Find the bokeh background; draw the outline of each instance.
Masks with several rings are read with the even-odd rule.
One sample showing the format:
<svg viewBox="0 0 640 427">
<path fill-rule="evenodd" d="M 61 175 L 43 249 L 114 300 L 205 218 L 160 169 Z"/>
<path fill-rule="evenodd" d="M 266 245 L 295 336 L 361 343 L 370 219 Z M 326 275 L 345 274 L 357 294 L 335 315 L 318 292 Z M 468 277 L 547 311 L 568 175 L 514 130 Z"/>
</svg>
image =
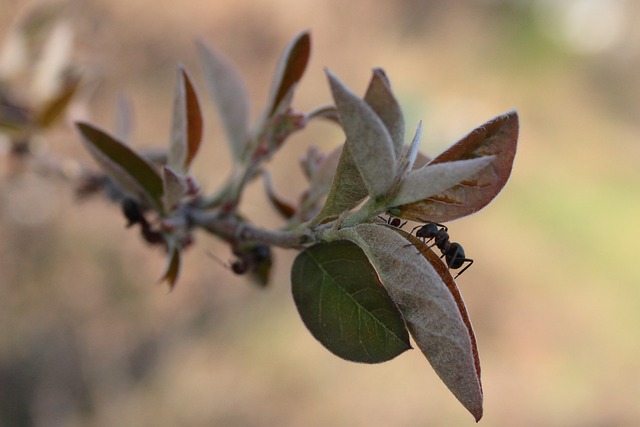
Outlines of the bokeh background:
<svg viewBox="0 0 640 427">
<path fill-rule="evenodd" d="M 423 150 L 433 155 L 493 116 L 517 107 L 521 122 L 520 143 L 512 177 L 496 201 L 477 214 L 450 224 L 450 232 L 476 262 L 458 281 L 476 330 L 483 370 L 485 413 L 483 426 L 640 426 L 640 273 L 638 269 L 640 230 L 640 4 L 630 0 L 459 0 L 449 1 L 389 0 L 265 1 L 80 0 L 60 3 L 74 31 L 74 57 L 87 76 L 86 107 L 75 112 L 108 129 L 113 127 L 117 96 L 127 94 L 135 111 L 134 145 L 142 147 L 167 144 L 177 63 L 185 64 L 199 88 L 206 117 L 206 143 L 193 171 L 205 189 L 214 190 L 230 170 L 219 120 L 206 94 L 193 40 L 200 37 L 232 58 L 247 80 L 257 114 L 266 96 L 276 61 L 290 39 L 302 29 L 312 31 L 313 57 L 293 104 L 303 111 L 331 101 L 323 70 L 327 66 L 351 88 L 363 93 L 373 67 L 384 67 L 406 112 L 408 133 L 423 119 Z M 208 250 L 227 260 L 226 247 L 202 233 L 186 257 L 182 278 L 173 293 L 157 283 L 164 261 L 160 251 L 147 247 L 125 224 L 117 207 L 99 199 L 77 202 L 68 183 L 28 173 L 0 183 L 0 426 L 390 426 L 473 425 L 473 419 L 446 389 L 417 349 L 382 365 L 366 366 L 340 360 L 321 347 L 305 329 L 290 297 L 288 273 L 295 253 L 277 250 L 273 286 L 262 290 L 231 274 L 206 254 Z M 291 140 L 271 166 L 277 191 L 292 198 L 303 190 L 297 160 L 313 143 L 327 150 L 343 142 L 338 128 L 317 122 Z M 92 165 L 70 125 L 61 125 L 47 135 L 46 145 L 54 151 Z M 252 186 L 242 208 L 257 224 L 273 228 L 282 224 L 256 185 Z M 28 5 L 26 1 L 0 0 L 0 38 L 8 34 Z"/>
</svg>

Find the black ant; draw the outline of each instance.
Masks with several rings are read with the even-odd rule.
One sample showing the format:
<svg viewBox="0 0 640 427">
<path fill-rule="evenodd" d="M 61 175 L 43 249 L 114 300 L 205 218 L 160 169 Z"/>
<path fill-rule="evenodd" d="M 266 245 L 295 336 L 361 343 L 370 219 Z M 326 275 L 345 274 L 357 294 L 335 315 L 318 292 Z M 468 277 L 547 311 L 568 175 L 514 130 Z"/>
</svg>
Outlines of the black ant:
<svg viewBox="0 0 640 427">
<path fill-rule="evenodd" d="M 422 239 L 423 243 L 428 244 L 431 240 L 435 241 L 428 248 L 435 246 L 439 248 L 442 254 L 440 258 L 444 257 L 447 265 L 450 269 L 459 269 L 466 263 L 468 264 L 453 278 L 455 279 L 473 264 L 473 259 L 466 258 L 464 250 L 461 244 L 450 241 L 447 227 L 441 224 L 432 222 L 429 222 L 423 225 L 415 227 L 411 232 L 412 234 L 415 230 L 415 236 Z"/>
<path fill-rule="evenodd" d="M 386 219 L 380 216 L 377 217 L 384 221 L 385 221 L 386 224 L 391 226 L 393 227 L 402 228 L 408 221 L 401 222 L 403 221 L 400 218 L 396 217 L 392 217 L 390 216 Z"/>
<path fill-rule="evenodd" d="M 229 264 L 227 264 L 210 251 L 206 251 L 208 255 L 222 266 L 229 269 L 238 276 L 255 270 L 261 263 L 271 263 L 271 249 L 266 245 L 258 244 L 258 245 L 247 247 L 244 251 L 237 248 L 233 250 L 234 255 L 238 258 Z"/>
</svg>

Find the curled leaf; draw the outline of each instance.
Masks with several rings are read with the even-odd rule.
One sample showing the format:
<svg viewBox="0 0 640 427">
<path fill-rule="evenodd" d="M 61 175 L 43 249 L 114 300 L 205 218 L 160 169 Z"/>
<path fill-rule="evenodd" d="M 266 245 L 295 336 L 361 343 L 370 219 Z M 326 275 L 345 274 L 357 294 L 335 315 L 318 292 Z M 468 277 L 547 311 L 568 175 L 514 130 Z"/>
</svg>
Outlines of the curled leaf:
<svg viewBox="0 0 640 427">
<path fill-rule="evenodd" d="M 250 104 L 246 88 L 240 75 L 232 63 L 220 53 L 200 41 L 197 44 L 199 54 L 203 67 L 208 90 L 218 109 L 231 150 L 234 160 L 241 160 L 245 154 L 249 130 Z"/>
<path fill-rule="evenodd" d="M 314 119 L 324 119 L 336 123 L 340 123 L 339 117 L 336 108 L 332 105 L 325 106 L 319 107 L 313 110 L 306 114 L 305 119 L 306 123 L 307 122 Z"/>
<path fill-rule="evenodd" d="M 159 212 L 163 212 L 162 196 L 163 192 L 163 181 L 157 170 L 135 151 L 123 143 L 101 130 L 88 123 L 77 123 L 77 127 L 81 134 L 83 143 L 102 168 L 118 185 L 124 191 L 142 199 Z"/>
<path fill-rule="evenodd" d="M 410 348 L 409 337 L 400 314 L 385 290 L 379 283 L 376 273 L 362 250 L 354 243 L 345 240 L 318 244 L 307 249 L 298 255 L 292 269 L 292 290 L 295 303 L 304 322 L 314 337 L 333 353 L 347 360 L 366 363 L 379 363 L 390 359 Z"/>
<path fill-rule="evenodd" d="M 183 173 L 187 172 L 191 163 L 199 149 L 202 138 L 203 128 L 202 116 L 197 95 L 186 71 L 183 67 L 179 67 L 178 80 L 176 86 L 174 98 L 173 117 L 171 132 L 171 139 L 168 162 L 169 166 L 175 170 Z"/>
<path fill-rule="evenodd" d="M 499 193 L 506 183 L 510 175 L 516 151 L 519 125 L 517 112 L 512 111 L 495 118 L 477 128 L 437 157 L 428 165 L 436 165 L 458 160 L 472 159 L 482 156 L 496 156 L 489 166 L 483 169 L 475 175 L 440 193 L 432 195 L 425 199 L 401 206 L 394 210 L 395 214 L 407 219 L 423 222 L 432 221 L 442 223 L 471 214 L 483 208 Z"/>
<path fill-rule="evenodd" d="M 292 88 L 300 81 L 305 71 L 310 56 L 311 46 L 311 41 L 310 34 L 305 31 L 296 36 L 287 48 L 278 65 L 266 110 L 268 112 L 266 117 L 273 115 Z"/>
<path fill-rule="evenodd" d="M 389 132 L 380 118 L 368 104 L 344 86 L 337 78 L 327 71 L 328 76 L 333 95 L 347 139 L 347 146 L 369 195 L 374 198 L 382 196 L 388 191 L 394 181 L 396 169 L 396 158 L 394 145 Z"/>
<path fill-rule="evenodd" d="M 263 171 L 263 177 L 264 185 L 266 194 L 272 204 L 281 215 L 286 219 L 292 218 L 296 211 L 296 209 L 293 204 L 285 200 L 278 195 L 274 190 L 270 174 L 266 171 Z"/>
<path fill-rule="evenodd" d="M 363 224 L 339 230 L 336 234 L 336 238 L 347 238 L 361 247 L 376 270 L 380 280 L 402 313 L 408 328 L 416 343 L 444 383 L 462 404 L 478 421 L 482 416 L 483 396 L 480 375 L 480 371 L 474 334 L 459 293 L 453 294 L 442 274 L 442 265 L 435 268 L 430 255 L 424 256 L 392 227 L 376 224 Z"/>
</svg>

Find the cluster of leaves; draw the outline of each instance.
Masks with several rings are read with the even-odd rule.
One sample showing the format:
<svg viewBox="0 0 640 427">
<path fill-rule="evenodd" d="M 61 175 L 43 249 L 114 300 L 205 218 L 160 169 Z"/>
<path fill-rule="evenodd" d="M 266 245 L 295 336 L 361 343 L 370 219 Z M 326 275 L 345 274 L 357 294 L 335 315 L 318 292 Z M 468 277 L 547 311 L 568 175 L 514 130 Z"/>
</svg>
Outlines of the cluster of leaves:
<svg viewBox="0 0 640 427">
<path fill-rule="evenodd" d="M 380 223 L 374 220 L 384 211 L 404 219 L 422 222 L 446 222 L 475 212 L 488 204 L 504 186 L 509 176 L 515 155 L 518 130 L 517 114 L 512 112 L 499 116 L 476 129 L 433 160 L 419 154 L 420 125 L 409 146 L 404 146 L 404 123 L 401 111 L 382 72 L 376 69 L 364 99 L 352 93 L 329 73 L 329 80 L 340 119 L 347 138 L 326 203 L 312 223 L 333 225 L 321 234 L 324 241 L 305 250 L 297 257 L 292 270 L 293 295 L 303 320 L 313 335 L 331 351 L 343 358 L 366 363 L 387 361 L 410 348 L 409 333 L 445 384 L 478 421 L 481 417 L 483 400 L 478 353 L 474 332 L 460 293 L 447 267 L 425 242 L 387 221 Z"/>
<path fill-rule="evenodd" d="M 335 104 L 303 113 L 292 108 L 293 95 L 309 62 L 311 39 L 305 31 L 294 38 L 280 60 L 265 108 L 253 128 L 249 124 L 250 105 L 245 85 L 230 60 L 201 41 L 197 45 L 208 91 L 218 109 L 232 155 L 233 167 L 228 180 L 213 194 L 204 194 L 189 171 L 204 141 L 203 122 L 198 93 L 186 69 L 178 67 L 168 148 L 159 155 L 140 151 L 128 143 L 128 120 L 122 109 L 118 129 L 112 134 L 88 122 L 76 123 L 84 144 L 102 169 L 83 185 L 84 192 L 105 188 L 121 205 L 129 226 L 139 226 L 143 239 L 166 249 L 167 263 L 162 277 L 173 289 L 178 279 L 184 250 L 193 243 L 195 230 L 207 231 L 228 243 L 235 258 L 229 267 L 237 274 L 249 273 L 262 286 L 269 282 L 272 245 L 300 251 L 291 270 L 292 295 L 305 326 L 328 350 L 345 359 L 365 363 L 384 362 L 411 348 L 410 335 L 456 398 L 479 420 L 482 415 L 482 391 L 477 344 L 464 303 L 448 268 L 423 240 L 381 218 L 382 214 L 419 222 L 446 222 L 475 212 L 487 205 L 504 186 L 510 174 L 515 154 L 518 132 L 518 115 L 511 111 L 480 126 L 434 159 L 419 152 L 421 124 L 406 145 L 404 117 L 384 71 L 376 68 L 363 98 L 352 92 L 331 72 L 326 73 Z M 312 147 L 301 163 L 309 184 L 294 206 L 280 198 L 272 187 L 266 166 L 287 139 L 313 119 L 327 119 L 341 126 L 347 138 L 344 144 L 326 155 Z M 287 222 L 281 230 L 267 230 L 251 225 L 241 211 L 241 198 L 248 183 L 262 176 L 268 198 Z M 68 102 L 65 91 L 55 98 L 55 106 Z M 45 108 L 39 117 L 51 117 L 58 107 Z"/>
</svg>

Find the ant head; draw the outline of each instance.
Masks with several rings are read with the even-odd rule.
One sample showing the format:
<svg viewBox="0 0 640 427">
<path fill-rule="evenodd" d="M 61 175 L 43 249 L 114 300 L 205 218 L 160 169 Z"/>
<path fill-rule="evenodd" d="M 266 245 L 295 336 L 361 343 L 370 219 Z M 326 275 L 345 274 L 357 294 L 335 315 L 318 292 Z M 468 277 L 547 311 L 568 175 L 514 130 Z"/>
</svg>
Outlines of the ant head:
<svg viewBox="0 0 640 427">
<path fill-rule="evenodd" d="M 235 274 L 240 275 L 245 274 L 249 268 L 249 267 L 248 263 L 244 260 L 239 259 L 231 263 L 230 268 Z"/>
<path fill-rule="evenodd" d="M 439 225 L 435 223 L 430 222 L 419 227 L 416 233 L 416 237 L 423 238 L 432 238 L 438 235 L 440 229 Z M 443 229 L 446 231 L 446 228 Z"/>
</svg>

